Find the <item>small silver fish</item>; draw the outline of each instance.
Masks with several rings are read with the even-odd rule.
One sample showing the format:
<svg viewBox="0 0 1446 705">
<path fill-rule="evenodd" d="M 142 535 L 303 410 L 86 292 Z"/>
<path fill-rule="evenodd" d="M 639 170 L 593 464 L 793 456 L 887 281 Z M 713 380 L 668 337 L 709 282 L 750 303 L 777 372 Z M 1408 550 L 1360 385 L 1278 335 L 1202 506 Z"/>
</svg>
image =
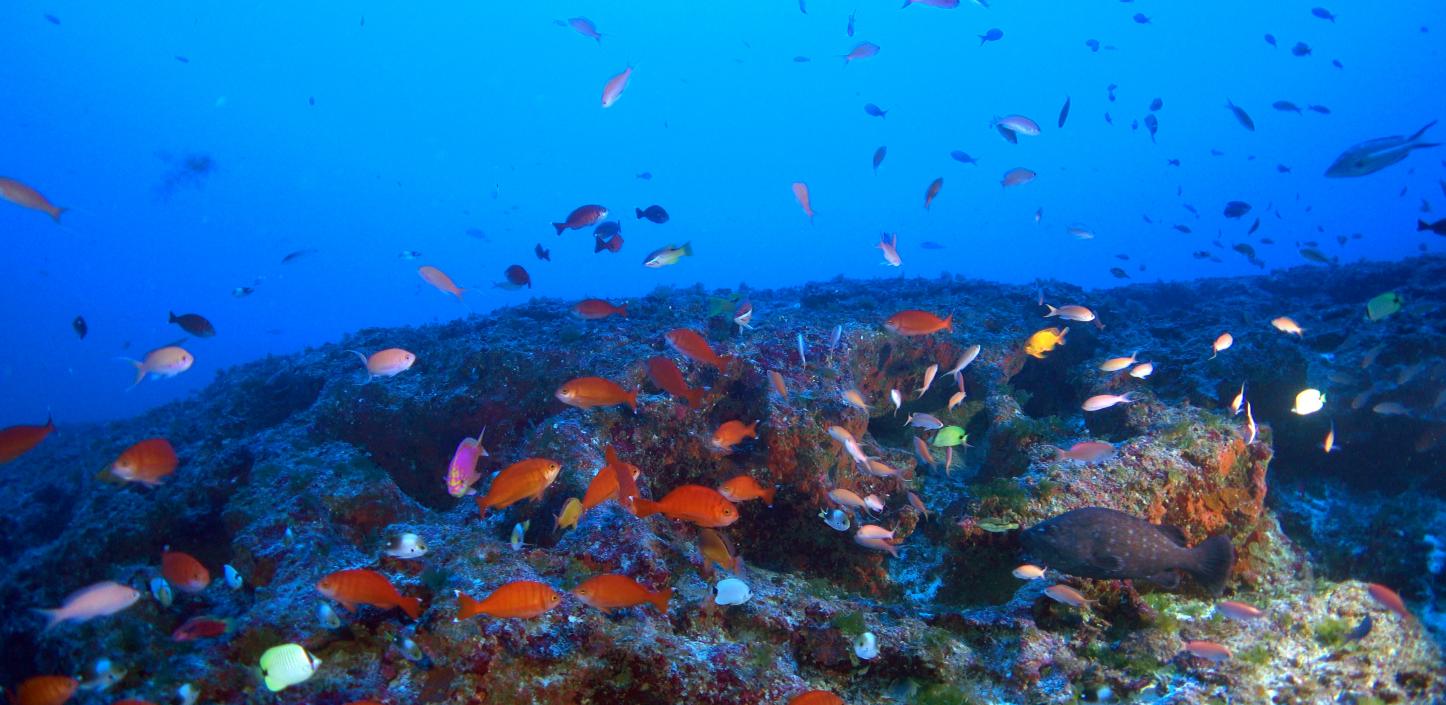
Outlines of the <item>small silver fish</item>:
<svg viewBox="0 0 1446 705">
<path fill-rule="evenodd" d="M 318 619 L 320 623 L 325 629 L 334 630 L 341 627 L 342 623 L 340 618 L 328 602 L 322 602 L 318 604 L 317 613 Z"/>
<path fill-rule="evenodd" d="M 242 586 L 244 581 L 239 572 L 231 564 L 224 564 L 223 569 L 225 582 L 232 590 L 239 590 Z"/>
<path fill-rule="evenodd" d="M 797 341 L 800 358 L 800 365 L 806 367 L 806 353 L 804 337 L 800 331 L 797 336 Z"/>
<path fill-rule="evenodd" d="M 841 339 L 842 331 L 842 325 L 840 324 L 835 327 L 831 335 L 829 348 L 831 353 L 837 348 Z"/>
</svg>

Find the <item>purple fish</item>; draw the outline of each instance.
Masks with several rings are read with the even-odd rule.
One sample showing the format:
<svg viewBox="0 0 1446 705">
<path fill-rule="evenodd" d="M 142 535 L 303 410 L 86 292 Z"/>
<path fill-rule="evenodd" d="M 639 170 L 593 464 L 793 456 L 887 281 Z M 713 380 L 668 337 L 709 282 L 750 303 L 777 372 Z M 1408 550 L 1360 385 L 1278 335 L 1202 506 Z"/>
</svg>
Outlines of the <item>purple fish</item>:
<svg viewBox="0 0 1446 705">
<path fill-rule="evenodd" d="M 485 426 L 476 438 L 464 438 L 459 444 L 449 465 L 447 475 L 447 492 L 454 497 L 460 497 L 473 493 L 471 488 L 481 477 L 477 470 L 477 465 L 480 459 L 489 455 L 485 448 L 480 444 L 485 431 Z"/>
</svg>

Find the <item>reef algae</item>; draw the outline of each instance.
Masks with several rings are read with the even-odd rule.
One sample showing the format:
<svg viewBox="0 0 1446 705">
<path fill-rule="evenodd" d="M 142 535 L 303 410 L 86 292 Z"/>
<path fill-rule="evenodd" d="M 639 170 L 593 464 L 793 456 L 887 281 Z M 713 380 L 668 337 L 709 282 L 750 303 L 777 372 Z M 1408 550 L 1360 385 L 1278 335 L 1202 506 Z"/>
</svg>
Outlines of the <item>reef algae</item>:
<svg viewBox="0 0 1446 705">
<path fill-rule="evenodd" d="M 11 608 L 0 620 L 0 680 L 13 685 L 34 674 L 83 674 L 103 655 L 126 671 L 106 695 L 161 701 L 189 682 L 211 703 L 251 703 L 266 689 L 254 669 L 268 648 L 297 643 L 320 664 L 284 694 L 310 702 L 463 703 L 776 703 L 818 687 L 852 702 L 1061 703 L 1108 697 L 1184 703 L 1247 702 L 1432 702 L 1446 694 L 1440 649 L 1427 630 L 1442 580 L 1411 547 L 1373 566 L 1346 553 L 1366 537 L 1330 531 L 1313 520 L 1327 491 L 1333 512 L 1381 503 L 1363 496 L 1347 463 L 1390 468 L 1390 488 L 1410 489 L 1411 531 L 1424 537 L 1442 511 L 1439 443 L 1402 443 L 1443 423 L 1425 396 L 1441 385 L 1441 351 L 1400 332 L 1442 337 L 1432 312 L 1446 303 L 1446 266 L 1438 259 L 1313 270 L 1313 287 L 1291 285 L 1299 274 L 1089 291 L 1046 282 L 1052 300 L 1088 304 L 1100 322 L 1070 322 L 1066 341 L 1041 359 L 1025 354 L 1025 340 L 1046 321 L 1034 290 L 952 278 L 871 283 L 839 280 L 779 291 L 746 290 L 755 312 L 750 331 L 708 314 L 711 299 L 738 293 L 663 289 L 629 304 L 629 318 L 577 321 L 566 302 L 541 300 L 447 324 L 359 332 L 333 345 L 231 368 L 198 396 L 123 422 L 67 428 L 4 469 L 7 511 L 0 513 L 0 595 Z M 1173 592 L 1145 581 L 1081 579 L 1046 566 L 1045 580 L 1016 580 L 1021 530 L 1069 510 L 1098 505 L 1181 530 L 1189 546 L 1225 534 L 1237 556 L 1223 597 L 1259 606 L 1264 616 L 1244 623 L 1219 617 L 1211 594 L 1189 581 Z M 716 605 L 696 526 L 658 516 L 641 520 L 615 499 L 591 507 L 568 531 L 553 528 L 568 499 L 584 497 L 609 448 L 638 469 L 641 495 L 656 500 L 683 483 L 712 487 L 741 474 L 777 491 L 772 505 L 744 501 L 725 533 L 740 556 L 750 595 L 742 604 Z M 216 576 L 229 564 L 245 579 L 238 590 L 217 580 L 199 594 L 177 593 L 170 607 L 146 598 L 123 613 L 49 631 L 22 607 L 56 604 L 72 590 L 107 579 L 145 588 L 166 546 L 192 555 Z M 601 573 L 622 573 L 649 590 L 675 590 L 666 613 L 644 605 L 607 615 L 570 596 L 535 619 L 454 618 L 458 591 L 480 597 L 513 580 L 542 581 L 562 593 Z M 492 473 L 525 457 L 553 458 L 563 469 L 540 497 L 479 516 L 473 498 L 450 496 L 445 479 L 453 448 L 487 428 L 477 492 L 485 492 Z M 318 579 L 351 568 L 374 570 L 423 607 L 419 617 L 363 605 L 329 625 L 318 619 Z M 696 409 L 651 385 L 644 361 L 670 352 L 664 333 L 689 326 L 738 363 L 713 367 L 676 358 L 690 387 L 707 389 Z M 158 488 L 102 482 L 94 473 L 137 439 L 167 437 L 181 462 Z M 595 375 L 641 391 L 638 408 L 571 408 L 553 395 L 565 380 Z M 1288 398 L 1307 383 L 1341 388 L 1330 411 L 1348 450 L 1328 455 L 1319 448 L 1320 419 L 1290 416 Z M 348 350 L 402 347 L 418 356 L 408 373 L 364 383 Z M 954 331 L 908 338 L 888 332 L 883 321 L 907 307 L 953 315 Z M 836 487 L 874 499 L 845 534 L 819 519 Z M 903 425 L 910 413 L 926 413 L 967 432 L 967 444 L 916 450 L 930 433 Z M 1408 402 L 1413 412 L 1388 424 L 1346 402 L 1353 392 Z M 1157 368 L 1147 380 L 1098 370 L 1095 361 L 1141 349 Z M 1364 582 L 1393 583 L 1423 619 L 1400 619 L 1370 600 Z M 1382 322 L 1362 321 L 1362 303 L 1385 285 L 1403 293 L 1407 308 Z M 898 476 L 862 471 L 826 430 L 837 425 Z M 231 621 L 216 637 L 174 643 L 171 632 L 198 615 Z M 709 441 L 723 422 L 758 422 L 757 435 L 722 453 Z M 948 370 L 972 344 L 982 352 L 957 378 L 942 376 L 914 399 L 929 364 Z M 1087 438 L 1112 443 L 1113 452 L 1091 463 L 1062 457 L 1060 449 Z M 896 557 L 850 540 L 860 523 L 888 530 Z M 1191 656 L 1182 645 L 1198 639 L 1225 645 L 1236 657 L 1218 664 Z M 1282 310 L 1310 312 L 1303 340 L 1269 329 Z M 1079 410 L 1087 396 L 1131 392 L 1137 402 L 1097 412 Z M 423 556 L 391 557 L 385 550 L 399 534 L 416 534 L 428 549 Z M 1243 380 L 1259 427 L 1253 432 L 1228 404 Z M 1071 608 L 1044 594 L 1055 583 L 1080 591 L 1093 605 Z M 1210 344 L 1223 324 L 1235 328 L 1235 346 L 1211 361 Z M 872 633 L 878 654 L 861 660 L 853 640 Z M 838 401 L 847 388 L 859 391 L 864 410 Z M 1270 487 L 1279 473 L 1292 488 L 1278 499 Z M 1373 367 L 1360 360 L 1382 342 Z"/>
</svg>

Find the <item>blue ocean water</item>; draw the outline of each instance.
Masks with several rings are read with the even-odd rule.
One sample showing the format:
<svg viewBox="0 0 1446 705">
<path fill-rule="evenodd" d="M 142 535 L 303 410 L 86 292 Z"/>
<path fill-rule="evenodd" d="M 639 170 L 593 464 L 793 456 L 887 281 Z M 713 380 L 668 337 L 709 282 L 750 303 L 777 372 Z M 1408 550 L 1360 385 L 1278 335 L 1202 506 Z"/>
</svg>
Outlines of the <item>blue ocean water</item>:
<svg viewBox="0 0 1446 705">
<path fill-rule="evenodd" d="M 196 391 L 227 365 L 335 339 L 348 330 L 450 319 L 538 297 L 634 296 L 661 286 L 779 286 L 843 275 L 879 279 L 949 273 L 1012 282 L 1054 278 L 1091 286 L 1114 286 L 1118 266 L 1135 282 L 1260 272 L 1230 247 L 1249 242 L 1267 269 L 1302 264 L 1296 243 L 1313 242 L 1340 261 L 1401 258 L 1442 242 L 1413 226 L 1446 210 L 1440 151 L 1425 150 L 1371 177 L 1327 180 L 1322 172 L 1343 149 L 1369 138 L 1409 134 L 1443 114 L 1442 4 L 1407 2 L 1333 8 L 1335 22 L 1314 17 L 1309 3 L 996 2 L 949 10 L 875 2 L 665 3 L 267 3 L 249 4 L 18 2 L 0 5 L 0 30 L 7 39 L 0 175 L 21 180 L 68 210 L 59 227 L 42 214 L 0 202 L 7 252 L 0 424 L 122 417 Z M 131 386 L 130 358 L 184 336 L 166 312 L 200 313 L 216 324 L 216 338 L 188 342 L 196 367 L 180 377 Z M 623 223 L 623 251 L 596 253 L 588 230 L 555 235 L 549 224 L 589 202 L 604 205 Z M 463 306 L 416 276 L 419 264 L 436 265 L 469 290 Z M 1032 117 L 1043 132 L 1009 145 L 990 125 L 1009 113 Z M 643 268 L 645 253 L 683 241 L 697 253 L 670 268 Z M 879 232 L 899 232 L 902 269 L 880 267 Z M 635 71 L 619 102 L 600 107 L 603 83 L 630 65 Z M 535 285 L 514 292 L 493 287 L 512 263 L 527 267 Z M 635 219 L 633 208 L 661 204 L 673 217 L 663 226 Z M 1035 170 L 1037 180 L 1005 190 L 998 181 L 1014 166 Z M 789 189 L 806 181 L 817 216 L 810 224 Z M 559 21 L 587 16 L 604 36 L 595 43 Z M 839 58 L 862 40 L 881 46 L 877 57 L 846 63 Z M 1329 107 L 1330 113 L 1276 111 L 1278 100 Z M 1228 100 L 1250 113 L 1256 130 L 1247 132 L 1226 107 Z M 1222 217 L 1232 199 L 1254 205 L 1243 220 Z M 1141 123 L 1161 100 L 1154 143 Z M 926 212 L 924 190 L 938 176 L 944 188 Z M 880 145 L 888 154 L 875 176 L 869 160 Z M 1055 121 L 1067 96 L 1073 107 L 1063 129 Z M 1088 241 L 1066 234 L 1077 223 L 1096 235 Z M 83 341 L 70 327 L 77 315 L 89 324 Z M 950 159 L 953 149 L 975 156 L 977 166 Z M 1004 37 L 981 46 L 978 37 L 993 27 Z M 550 263 L 533 256 L 538 243 L 552 251 Z M 883 119 L 864 113 L 868 102 L 888 111 Z"/>
</svg>

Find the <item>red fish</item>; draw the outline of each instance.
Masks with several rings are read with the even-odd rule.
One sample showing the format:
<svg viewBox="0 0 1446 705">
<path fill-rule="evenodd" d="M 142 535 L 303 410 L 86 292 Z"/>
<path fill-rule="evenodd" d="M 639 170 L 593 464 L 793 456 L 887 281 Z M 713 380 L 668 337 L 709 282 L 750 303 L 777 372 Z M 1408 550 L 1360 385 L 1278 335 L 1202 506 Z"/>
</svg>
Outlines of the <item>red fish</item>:
<svg viewBox="0 0 1446 705">
<path fill-rule="evenodd" d="M 602 95 L 602 99 L 601 103 L 603 108 L 611 107 L 620 97 L 623 92 L 626 88 L 633 69 L 630 65 L 622 72 L 609 79 L 605 85 Z"/>
<path fill-rule="evenodd" d="M 533 581 L 517 580 L 500 586 L 480 602 L 461 592 L 457 592 L 458 604 L 457 620 L 464 620 L 480 614 L 505 618 L 531 618 L 539 616 L 557 606 L 561 600 L 561 596 L 547 584 Z"/>
<path fill-rule="evenodd" d="M 138 442 L 121 454 L 109 467 L 110 473 L 121 480 L 129 482 L 138 482 L 150 486 L 157 486 L 165 478 L 173 473 L 178 464 L 178 459 L 172 446 L 166 439 L 154 438 Z"/>
<path fill-rule="evenodd" d="M 648 359 L 646 365 L 649 378 L 656 386 L 674 396 L 685 400 L 690 407 L 695 409 L 701 406 L 705 390 L 701 388 L 690 388 L 687 384 L 682 372 L 672 360 L 663 356 L 655 356 Z"/>
<path fill-rule="evenodd" d="M 953 331 L 952 314 L 942 320 L 932 313 L 916 310 L 906 310 L 898 313 L 886 320 L 885 326 L 888 330 L 897 334 L 908 336 L 928 335 L 945 329 Z"/>
<path fill-rule="evenodd" d="M 1412 616 L 1399 594 L 1384 585 L 1372 583 L 1368 585 L 1368 593 L 1376 601 L 1405 620 L 1409 620 Z"/>
<path fill-rule="evenodd" d="M 655 502 L 640 498 L 635 501 L 637 517 L 645 518 L 656 513 L 662 513 L 673 519 L 688 521 L 702 527 L 717 528 L 730 525 L 737 521 L 739 514 L 736 507 L 720 493 L 710 488 L 698 485 L 685 484 L 668 493 L 662 500 Z"/>
<path fill-rule="evenodd" d="M 512 464 L 500 471 L 493 480 L 486 495 L 475 499 L 483 519 L 488 509 L 502 509 L 524 499 L 540 500 L 544 491 L 555 481 L 562 466 L 556 461 L 544 458 L 529 458 Z"/>
<path fill-rule="evenodd" d="M 668 332 L 665 337 L 672 348 L 684 356 L 696 362 L 712 365 L 721 372 L 726 372 L 726 368 L 731 358 L 727 356 L 720 356 L 711 347 L 703 336 L 693 330 L 680 328 Z"/>
<path fill-rule="evenodd" d="M 556 398 L 566 404 L 583 409 L 621 404 L 625 404 L 636 413 L 637 407 L 637 391 L 629 392 L 610 380 L 598 377 L 582 377 L 571 380 L 560 387 L 555 394 Z"/>
<path fill-rule="evenodd" d="M 618 574 L 605 574 L 596 576 L 585 581 L 572 590 L 577 597 L 587 604 L 605 612 L 631 607 L 646 603 L 652 604 L 659 613 L 667 613 L 668 604 L 673 592 L 671 588 L 654 591 L 648 590 L 629 577 Z"/>
<path fill-rule="evenodd" d="M 926 191 L 925 206 L 926 210 L 930 208 L 932 201 L 939 193 L 942 187 L 943 179 L 940 177 L 934 180 L 929 186 Z"/>
<path fill-rule="evenodd" d="M 846 63 L 856 60 L 866 58 L 870 58 L 878 54 L 880 47 L 870 42 L 861 42 L 848 54 L 843 57 Z"/>
<path fill-rule="evenodd" d="M 179 590 L 189 593 L 198 593 L 204 590 L 211 582 L 211 576 L 207 568 L 198 560 L 189 554 L 178 551 L 165 550 L 162 555 L 162 561 L 161 572 L 166 581 Z"/>
<path fill-rule="evenodd" d="M 0 177 L 0 198 L 25 208 L 41 211 L 49 215 L 56 223 L 60 223 L 60 216 L 66 209 L 53 205 L 42 195 L 32 187 L 11 178 Z"/>
<path fill-rule="evenodd" d="M 830 692 L 819 690 L 812 690 L 794 697 L 788 701 L 788 705 L 845 705 L 845 701 L 840 697 Z"/>
<path fill-rule="evenodd" d="M 609 209 L 600 205 L 583 205 L 573 210 L 562 223 L 552 223 L 557 235 L 561 235 L 565 229 L 582 229 L 593 225 L 607 217 Z"/>
<path fill-rule="evenodd" d="M 573 313 L 584 320 L 597 320 L 606 318 L 612 315 L 617 315 L 625 318 L 628 316 L 627 305 L 615 306 L 605 300 L 597 299 L 586 299 L 573 306 Z"/>
<path fill-rule="evenodd" d="M 622 235 L 614 233 L 606 238 L 595 234 L 595 245 L 594 254 L 605 250 L 613 253 L 617 253 L 621 250 L 623 243 Z"/>
<path fill-rule="evenodd" d="M 355 612 L 356 604 L 366 604 L 383 609 L 400 608 L 412 619 L 418 619 L 421 613 L 420 599 L 402 596 L 385 576 L 375 571 L 364 569 L 335 571 L 321 579 L 316 585 L 317 590 L 323 595 L 338 602 L 349 612 Z"/>
<path fill-rule="evenodd" d="M 53 418 L 49 418 L 45 425 L 17 425 L 8 427 L 0 431 L 0 464 L 7 463 L 30 451 L 46 438 L 54 429 Z"/>
<path fill-rule="evenodd" d="M 529 273 L 522 266 L 515 264 L 510 266 L 504 271 L 504 275 L 510 288 L 519 288 L 523 286 L 531 288 L 532 284 Z"/>
<path fill-rule="evenodd" d="M 228 633 L 231 627 L 231 621 L 207 616 L 195 616 L 188 619 L 173 632 L 172 639 L 179 642 L 218 637 Z"/>
</svg>

